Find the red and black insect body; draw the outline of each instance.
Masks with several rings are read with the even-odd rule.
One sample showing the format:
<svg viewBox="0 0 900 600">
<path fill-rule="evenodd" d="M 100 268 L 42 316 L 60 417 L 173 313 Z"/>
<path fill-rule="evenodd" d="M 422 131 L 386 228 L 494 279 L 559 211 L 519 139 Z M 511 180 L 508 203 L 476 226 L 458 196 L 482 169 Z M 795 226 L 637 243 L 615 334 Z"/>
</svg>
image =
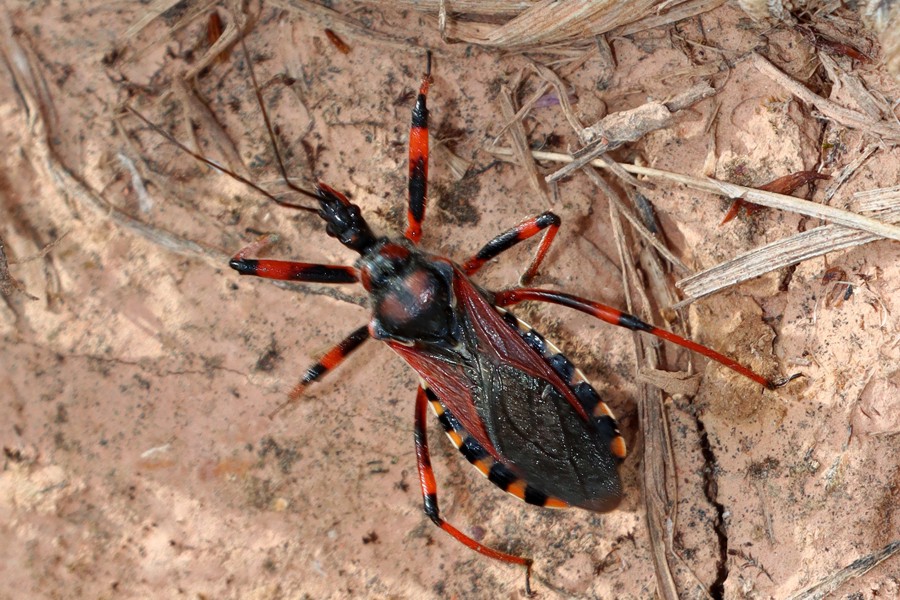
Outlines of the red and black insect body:
<svg viewBox="0 0 900 600">
<path fill-rule="evenodd" d="M 593 511 L 611 511 L 624 495 L 617 470 L 627 451 L 613 414 L 579 370 L 551 343 L 504 308 L 525 301 L 539 301 L 569 307 L 628 329 L 648 332 L 707 356 L 771 389 L 777 385 L 725 356 L 610 307 L 559 292 L 523 287 L 497 292 L 487 291 L 470 278 L 488 261 L 521 242 L 544 232 L 535 257 L 521 278 L 524 286 L 535 276 L 561 223 L 551 211 L 530 218 L 491 240 L 472 257 L 461 263 L 418 249 L 427 202 L 428 120 L 426 98 L 431 80 L 429 64 L 413 108 L 409 150 L 408 228 L 403 239 L 383 237 L 373 233 L 357 206 L 336 190 L 320 182 L 314 192 L 294 187 L 295 191 L 318 200 L 318 210 L 294 205 L 302 210 L 315 210 L 326 223 L 326 233 L 360 255 L 354 266 L 325 265 L 251 258 L 266 242 L 254 243 L 235 254 L 229 265 L 241 274 L 283 280 L 332 283 L 361 283 L 368 293 L 373 316 L 368 324 L 357 328 L 313 365 L 290 394 L 292 401 L 309 385 L 336 367 L 369 338 L 383 341 L 415 370 L 421 381 L 416 397 L 414 433 L 418 472 L 426 514 L 441 528 L 462 543 L 485 556 L 526 567 L 530 574 L 531 560 L 486 547 L 441 519 L 426 433 L 426 406 L 431 406 L 448 436 L 466 459 L 498 487 L 531 504 L 557 508 L 573 506 Z M 276 156 L 283 172 L 283 163 L 275 143 Z"/>
</svg>

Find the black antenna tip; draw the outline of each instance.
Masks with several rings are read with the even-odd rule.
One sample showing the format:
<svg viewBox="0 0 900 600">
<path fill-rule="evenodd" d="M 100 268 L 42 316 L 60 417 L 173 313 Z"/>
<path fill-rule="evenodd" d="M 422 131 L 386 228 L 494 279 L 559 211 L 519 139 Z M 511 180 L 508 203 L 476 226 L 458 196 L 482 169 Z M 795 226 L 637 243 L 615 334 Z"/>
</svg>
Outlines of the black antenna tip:
<svg viewBox="0 0 900 600">
<path fill-rule="evenodd" d="M 430 49 L 426 51 L 426 68 L 425 75 L 430 77 L 432 68 L 432 53 Z"/>
</svg>

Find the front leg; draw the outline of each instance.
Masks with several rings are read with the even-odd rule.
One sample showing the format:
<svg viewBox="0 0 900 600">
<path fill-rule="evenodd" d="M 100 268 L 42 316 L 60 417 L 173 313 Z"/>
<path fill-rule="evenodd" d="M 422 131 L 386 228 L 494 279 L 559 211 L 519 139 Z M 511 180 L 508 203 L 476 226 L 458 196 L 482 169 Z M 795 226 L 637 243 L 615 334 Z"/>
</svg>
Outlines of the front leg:
<svg viewBox="0 0 900 600">
<path fill-rule="evenodd" d="M 237 252 L 229 262 L 229 266 L 243 275 L 250 275 L 265 278 L 279 280 L 337 284 L 348 283 L 355 283 L 359 281 L 358 272 L 354 267 L 339 265 L 327 265 L 278 260 L 247 258 L 247 255 L 255 254 L 274 241 L 274 236 L 266 235 Z"/>
</svg>

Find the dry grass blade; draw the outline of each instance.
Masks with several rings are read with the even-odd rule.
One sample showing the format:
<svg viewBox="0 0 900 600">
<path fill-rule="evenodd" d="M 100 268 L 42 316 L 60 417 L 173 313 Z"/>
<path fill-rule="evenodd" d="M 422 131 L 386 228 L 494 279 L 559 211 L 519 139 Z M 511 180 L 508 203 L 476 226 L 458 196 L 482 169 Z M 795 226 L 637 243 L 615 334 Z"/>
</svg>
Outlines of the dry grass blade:
<svg viewBox="0 0 900 600">
<path fill-rule="evenodd" d="M 441 0 L 366 0 L 366 4 L 390 7 L 402 7 L 419 11 L 437 13 L 443 5 L 448 4 L 447 9 L 457 15 L 496 17 L 501 16 L 512 17 L 526 10 L 534 5 L 534 0 L 452 0 L 448 2 Z"/>
<path fill-rule="evenodd" d="M 890 114 L 890 106 L 882 99 L 876 98 L 869 90 L 861 78 L 855 74 L 843 70 L 834 59 L 825 52 L 819 50 L 818 55 L 819 60 L 833 84 L 831 92 L 832 96 L 843 87 L 861 110 L 873 120 L 878 121 Z"/>
<path fill-rule="evenodd" d="M 508 49 L 539 48 L 545 51 L 547 43 L 574 42 L 611 31 L 619 37 L 685 20 L 724 5 L 725 0 L 690 0 L 677 3 L 669 11 L 661 0 L 628 0 L 622 3 L 609 0 L 570 0 L 566 2 L 555 0 L 486 0 L 366 0 L 365 4 L 389 7 L 399 6 L 424 12 L 437 14 L 444 19 L 440 25 L 443 36 L 447 39 Z M 506 20 L 502 25 L 496 25 L 498 20 Z"/>
<path fill-rule="evenodd" d="M 858 202 L 860 209 L 866 211 L 874 211 L 894 209 L 900 205 L 900 185 L 895 186 L 858 192 L 854 194 L 855 201 Z"/>
<path fill-rule="evenodd" d="M 615 193 L 605 193 L 610 189 L 592 167 L 586 167 L 585 172 L 592 181 L 592 182 L 603 190 L 609 201 L 615 204 L 620 214 L 625 218 L 638 234 L 652 246 L 673 265 L 683 272 L 687 273 L 691 271 L 687 266 L 664 245 L 655 235 L 648 230 L 640 220 Z"/>
<path fill-rule="evenodd" d="M 676 283 L 688 297 L 674 307 L 679 308 L 697 299 L 738 283 L 757 277 L 773 270 L 794 264 L 829 252 L 865 244 L 882 238 L 876 235 L 837 225 L 825 225 L 766 245 Z M 855 193 L 860 210 L 877 215 L 880 220 L 891 223 L 900 223 L 900 186 Z"/>
<path fill-rule="evenodd" d="M 551 69 L 531 60 L 531 65 L 540 77 L 553 86 L 558 96 L 560 107 L 564 115 L 572 128 L 576 133 L 583 129 L 583 124 L 579 121 L 572 108 L 565 85 L 559 76 Z"/>
<path fill-rule="evenodd" d="M 831 221 L 832 223 L 767 245 L 681 281 L 676 284 L 689 297 L 672 308 L 680 308 L 696 299 L 779 268 L 836 250 L 863 244 L 883 238 L 900 241 L 900 228 L 894 224 L 900 222 L 900 209 L 892 206 L 877 213 L 878 219 L 784 195 L 754 189 L 706 178 L 702 179 L 635 165 L 620 164 L 627 172 L 675 181 L 697 189 L 735 198 L 744 198 L 757 204 L 791 211 Z M 570 162 L 574 160 L 570 155 L 533 150 L 534 157 L 539 160 Z M 500 158 L 512 156 L 509 149 L 495 148 L 490 151 Z M 895 189 L 866 192 L 877 197 Z M 594 160 L 589 164 L 606 169 L 604 161 Z"/>
<path fill-rule="evenodd" d="M 214 0 L 208 0 L 204 2 L 192 3 L 184 14 L 169 29 L 166 33 L 139 46 L 133 47 L 132 58 L 143 55 L 150 48 L 182 29 L 186 27 L 196 19 L 212 10 L 215 3 Z M 134 38 L 139 34 L 152 22 L 180 3 L 172 0 L 155 0 L 122 36 L 121 41 L 131 44 L 135 42 Z M 218 54 L 211 54 L 207 53 L 211 63 Z M 225 43 L 215 45 L 221 48 Z M 228 0 L 233 3 L 237 0 Z M 208 57 L 204 56 L 201 60 Z"/>
<path fill-rule="evenodd" d="M 661 391 L 649 385 L 640 385 L 639 418 L 644 436 L 644 451 L 642 487 L 651 549 L 656 575 L 657 595 L 666 600 L 676 600 L 680 597 L 666 555 L 670 553 L 667 523 L 669 519 L 670 506 L 674 500 L 666 492 L 667 473 L 674 473 L 674 459 L 671 455 L 671 448 L 667 428 L 667 420 Z M 667 447 L 669 452 L 663 451 Z"/>
<path fill-rule="evenodd" d="M 619 163 L 627 172 L 681 183 L 695 189 L 731 198 L 742 198 L 759 205 L 785 210 L 828 221 L 854 229 L 868 232 L 878 236 L 900 241 L 900 227 L 845 210 L 776 193 L 768 192 L 707 178 L 699 178 L 636 165 Z M 536 160 L 570 163 L 576 159 L 569 154 L 541 151 L 531 151 Z M 490 152 L 499 158 L 507 158 L 513 155 L 509 148 L 490 148 Z M 602 160 L 595 160 L 588 163 L 596 167 L 608 168 Z"/>
<path fill-rule="evenodd" d="M 231 0 L 227 1 L 229 17 L 224 30 L 218 38 L 184 75 L 184 79 L 191 80 L 218 59 L 220 55 L 233 45 L 244 33 L 248 26 L 249 20 L 239 0 Z"/>
<path fill-rule="evenodd" d="M 472 165 L 472 161 L 463 158 L 451 151 L 448 145 L 448 140 L 431 140 L 431 143 L 436 162 L 444 164 L 452 175 L 455 182 L 463 179 Z"/>
<path fill-rule="evenodd" d="M 673 478 L 675 463 L 662 391 L 650 385 L 641 384 L 638 405 L 640 426 L 643 436 L 642 486 L 651 553 L 655 571 L 658 596 L 665 600 L 677 600 L 680 596 L 667 558 L 674 554 L 667 525 L 673 521 L 672 508 L 677 501 L 677 485 Z M 609 209 L 613 233 L 621 265 L 622 280 L 627 309 L 631 314 L 636 314 L 631 295 L 631 281 L 642 298 L 642 304 L 645 308 L 640 317 L 649 321 L 649 300 L 643 292 L 634 259 L 626 247 L 626 238 L 616 203 L 610 202 Z M 638 332 L 632 334 L 638 371 L 649 369 L 654 371 L 659 365 L 657 351 L 646 345 Z M 610 199 L 618 196 L 616 192 L 599 177 L 596 183 Z M 625 204 L 618 197 L 619 204 Z"/>
<path fill-rule="evenodd" d="M 661 28 L 673 23 L 705 13 L 725 4 L 725 0 L 689 0 L 675 6 L 671 10 L 659 13 L 661 6 L 651 14 L 631 23 L 619 27 L 610 33 L 616 36 L 626 36 L 650 29 Z"/>
<path fill-rule="evenodd" d="M 702 297 L 781 268 L 831 252 L 864 244 L 882 239 L 880 236 L 838 225 L 825 225 L 771 243 L 746 253 L 675 283 L 687 297 L 672 308 L 681 308 Z M 900 224 L 900 205 L 891 210 L 885 210 L 878 215 L 886 221 Z"/>
<path fill-rule="evenodd" d="M 742 198 L 756 204 L 789 211 L 825 220 L 851 228 L 862 230 L 880 236 L 900 241 L 900 228 L 853 212 L 793 197 L 732 184 L 711 179 L 701 180 L 691 177 L 672 174 L 660 175 L 660 176 L 683 183 L 693 188 L 735 198 Z M 640 168 L 647 174 L 655 169 Z"/>
<path fill-rule="evenodd" d="M 877 552 L 863 557 L 824 578 L 814 585 L 791 596 L 786 600 L 821 600 L 827 596 L 848 580 L 861 576 L 900 551 L 900 541 L 896 541 L 889 544 Z"/>
<path fill-rule="evenodd" d="M 155 0 L 146 10 L 141 18 L 137 19 L 123 34 L 123 38 L 127 40 L 133 37 L 139 33 L 158 17 L 180 2 L 180 0 Z"/>
<path fill-rule="evenodd" d="M 877 143 L 872 143 L 865 147 L 854 160 L 837 171 L 832 173 L 832 182 L 826 187 L 823 199 L 823 203 L 829 203 L 840 188 L 881 146 Z"/>
<path fill-rule="evenodd" d="M 632 0 L 624 2 L 609 0 L 570 0 L 566 2 L 555 0 L 541 0 L 500 26 L 479 23 L 449 22 L 446 32 L 449 37 L 471 43 L 502 48 L 535 47 L 560 42 L 586 38 L 603 33 L 642 18 L 657 4 L 657 0 Z"/>
<path fill-rule="evenodd" d="M 499 133 L 495 137 L 494 144 L 511 124 L 516 120 L 521 120 L 549 90 L 552 85 L 548 82 L 543 82 L 535 91 L 522 105 L 516 113 L 515 118 L 507 121 Z M 561 70 L 562 77 L 567 77 L 576 72 L 591 58 L 597 55 L 599 51 L 598 47 L 594 46 Z"/>
<path fill-rule="evenodd" d="M 643 175 L 681 183 L 698 190 L 714 193 L 725 197 L 740 198 L 765 206 L 794 212 L 844 225 L 850 228 L 866 231 L 879 236 L 900 241 L 900 227 L 883 222 L 848 211 L 780 194 L 768 192 L 707 178 L 698 178 L 631 164 L 616 163 L 628 172 L 637 175 Z M 561 153 L 542 151 L 531 151 L 536 160 L 570 163 L 576 160 L 573 156 Z M 508 158 L 513 154 L 509 148 L 490 148 L 490 152 L 499 158 Z M 588 164 L 602 168 L 608 168 L 604 161 L 594 160 Z"/>
</svg>

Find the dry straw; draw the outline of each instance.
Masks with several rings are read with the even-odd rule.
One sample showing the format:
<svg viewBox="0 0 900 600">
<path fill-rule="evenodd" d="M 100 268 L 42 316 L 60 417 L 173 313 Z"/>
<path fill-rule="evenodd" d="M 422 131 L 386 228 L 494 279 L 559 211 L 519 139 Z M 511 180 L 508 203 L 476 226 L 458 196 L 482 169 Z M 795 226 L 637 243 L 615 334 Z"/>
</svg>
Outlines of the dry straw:
<svg viewBox="0 0 900 600">
<path fill-rule="evenodd" d="M 549 44 L 588 40 L 593 36 L 609 32 L 622 35 L 663 25 L 711 10 L 723 4 L 725 0 L 633 0 L 625 1 L 603 0 L 464 0 L 368 0 L 366 4 L 408 8 L 438 14 L 441 31 L 446 39 L 506 49 L 527 49 Z M 881 60 L 893 76 L 900 81 L 900 0 L 868 0 L 856 3 L 861 20 L 879 36 Z M 792 22 L 797 14 L 810 15 L 812 22 L 827 21 L 835 3 L 815 0 L 738 0 L 738 5 L 754 19 L 773 19 Z M 294 4 L 303 4 L 297 0 L 289 0 Z"/>
</svg>

